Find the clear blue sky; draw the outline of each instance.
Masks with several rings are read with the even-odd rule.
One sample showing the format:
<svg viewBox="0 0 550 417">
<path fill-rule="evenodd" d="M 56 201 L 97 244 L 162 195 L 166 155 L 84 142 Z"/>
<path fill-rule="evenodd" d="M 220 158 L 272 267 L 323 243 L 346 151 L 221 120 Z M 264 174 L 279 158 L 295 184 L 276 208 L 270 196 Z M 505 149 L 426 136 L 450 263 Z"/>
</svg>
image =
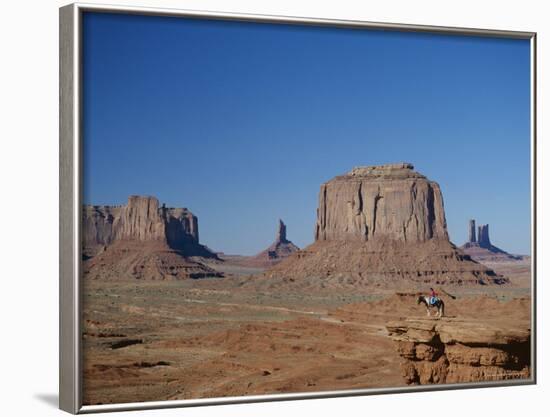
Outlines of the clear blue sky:
<svg viewBox="0 0 550 417">
<path fill-rule="evenodd" d="M 122 204 L 130 194 L 154 195 L 169 206 L 185 206 L 198 216 L 201 242 L 226 253 L 254 254 L 273 242 L 278 217 L 287 222 L 289 238 L 302 247 L 312 242 L 319 185 L 355 166 L 405 161 L 413 163 L 416 169 L 441 185 L 451 240 L 460 245 L 466 240 L 468 219 L 490 224 L 492 243 L 513 253 L 530 253 L 530 117 L 529 86 L 530 47 L 529 41 L 392 32 L 106 14 L 87 14 L 84 19 L 84 201 L 95 204 Z"/>
</svg>

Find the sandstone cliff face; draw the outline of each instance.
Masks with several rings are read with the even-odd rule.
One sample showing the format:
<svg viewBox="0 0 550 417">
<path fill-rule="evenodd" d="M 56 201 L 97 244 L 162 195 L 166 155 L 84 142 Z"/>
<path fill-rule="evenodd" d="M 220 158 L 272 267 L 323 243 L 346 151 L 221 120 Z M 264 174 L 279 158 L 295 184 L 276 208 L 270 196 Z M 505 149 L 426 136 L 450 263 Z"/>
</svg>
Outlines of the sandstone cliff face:
<svg viewBox="0 0 550 417">
<path fill-rule="evenodd" d="M 448 239 L 442 196 L 439 185 L 413 170 L 413 165 L 406 163 L 355 168 L 348 174 L 336 177 L 321 186 L 315 236 L 316 240 L 351 240 L 366 241 L 378 238 L 386 238 L 408 242 L 422 242 L 432 239 Z"/>
<path fill-rule="evenodd" d="M 157 199 L 153 197 L 130 196 L 127 204 L 123 209 L 119 218 L 115 219 L 116 225 L 114 231 L 114 240 L 135 240 L 139 241 L 160 240 L 164 240 L 166 236 L 166 228 L 167 224 L 159 211 L 159 203 Z"/>
<path fill-rule="evenodd" d="M 143 196 L 130 196 L 126 206 L 85 206 L 83 212 L 83 246 L 90 248 L 109 245 L 118 240 L 147 242 L 152 241 L 165 242 L 173 249 L 185 251 L 187 256 L 194 256 L 215 257 L 215 255 L 199 243 L 198 220 L 187 208 L 173 208 L 159 207 L 159 202 L 155 197 Z"/>
<path fill-rule="evenodd" d="M 115 223 L 115 219 L 119 219 L 124 206 L 84 206 L 83 211 L 82 224 L 83 246 L 106 245 L 111 244 L 115 239 L 115 234 L 113 224 Z"/>
<path fill-rule="evenodd" d="M 530 325 L 528 320 L 504 321 L 443 318 L 439 320 L 427 319 L 411 319 L 392 322 L 386 326 L 390 337 L 394 340 L 397 351 L 403 359 L 402 368 L 403 376 L 407 384 L 453 383 L 468 382 L 493 381 L 512 379 L 524 379 L 530 377 Z"/>
<path fill-rule="evenodd" d="M 83 238 L 84 276 L 91 279 L 106 279 L 113 280 L 136 279 L 161 280 L 169 279 L 200 278 L 208 276 L 222 276 L 218 272 L 198 261 L 189 258 L 196 257 L 213 258 L 217 261 L 217 255 L 199 243 L 198 224 L 197 218 L 187 208 L 172 208 L 160 207 L 157 198 L 142 196 L 130 196 L 126 206 L 85 206 L 83 210 L 82 228 Z"/>
</svg>

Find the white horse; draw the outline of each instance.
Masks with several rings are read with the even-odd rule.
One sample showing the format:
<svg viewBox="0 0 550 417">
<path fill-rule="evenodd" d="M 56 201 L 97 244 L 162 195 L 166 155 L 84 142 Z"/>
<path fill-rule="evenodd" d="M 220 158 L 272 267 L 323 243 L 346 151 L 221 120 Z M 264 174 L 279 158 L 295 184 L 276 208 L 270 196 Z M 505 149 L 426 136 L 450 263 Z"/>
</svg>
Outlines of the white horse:
<svg viewBox="0 0 550 417">
<path fill-rule="evenodd" d="M 431 304 L 430 301 L 431 297 L 429 296 L 419 296 L 417 300 L 417 304 L 421 304 L 422 302 L 426 307 L 428 317 L 429 316 L 431 316 L 431 312 L 430 308 L 437 308 L 437 313 L 435 314 L 439 317 L 443 317 L 445 305 L 442 299 L 438 298 L 436 300 L 434 304 Z"/>
</svg>

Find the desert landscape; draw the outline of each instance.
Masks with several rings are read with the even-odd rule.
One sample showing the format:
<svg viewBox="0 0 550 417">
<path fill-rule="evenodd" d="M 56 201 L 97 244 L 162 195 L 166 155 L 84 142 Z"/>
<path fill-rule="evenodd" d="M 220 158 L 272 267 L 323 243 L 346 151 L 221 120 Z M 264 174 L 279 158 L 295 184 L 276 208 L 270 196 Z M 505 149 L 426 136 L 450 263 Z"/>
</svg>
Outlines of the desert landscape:
<svg viewBox="0 0 550 417">
<path fill-rule="evenodd" d="M 300 249 L 288 237 L 293 235 L 282 220 L 278 221 L 273 242 L 253 256 L 220 253 L 199 241 L 199 221 L 189 208 L 168 208 L 152 196 L 130 196 L 126 205 L 82 207 L 84 404 L 99 404 L 360 389 L 523 379 L 531 377 L 531 259 L 529 254 L 510 254 L 491 243 L 488 224 L 475 227 L 475 219 L 468 223 L 469 239 L 460 247 L 449 240 L 442 192 L 438 183 L 417 172 L 409 162 L 355 168 L 320 185 L 312 244 Z M 445 304 L 442 318 L 419 303 L 418 296 L 427 295 L 433 287 Z"/>
</svg>

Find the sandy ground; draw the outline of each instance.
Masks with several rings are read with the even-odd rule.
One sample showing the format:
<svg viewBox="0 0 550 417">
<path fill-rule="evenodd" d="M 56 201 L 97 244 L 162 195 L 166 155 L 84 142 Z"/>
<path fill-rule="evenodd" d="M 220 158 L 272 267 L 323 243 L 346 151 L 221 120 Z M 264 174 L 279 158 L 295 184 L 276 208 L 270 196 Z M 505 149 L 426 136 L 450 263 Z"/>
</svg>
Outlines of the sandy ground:
<svg viewBox="0 0 550 417">
<path fill-rule="evenodd" d="M 395 291 L 379 291 L 375 293 L 343 293 L 336 291 L 302 294 L 293 291 L 259 292 L 235 287 L 231 278 L 162 282 L 120 282 L 86 281 L 84 287 L 84 404 L 98 404 L 179 399 L 385 387 L 396 387 L 404 385 L 400 369 L 400 359 L 385 329 L 385 324 L 391 319 L 415 316 L 424 317 L 426 311 L 414 303 L 412 296 L 398 296 Z M 458 301 L 447 300 L 447 315 L 476 317 L 488 314 L 505 318 L 518 313 L 519 304 L 523 313 L 528 312 L 529 288 L 522 284 L 529 281 L 519 272 L 516 284 L 505 287 L 478 287 L 453 289 Z"/>
<path fill-rule="evenodd" d="M 531 280 L 531 257 L 526 257 L 519 261 L 479 261 L 482 263 L 492 269 L 499 274 L 513 278 L 513 284 L 517 287 L 529 287 Z"/>
</svg>

